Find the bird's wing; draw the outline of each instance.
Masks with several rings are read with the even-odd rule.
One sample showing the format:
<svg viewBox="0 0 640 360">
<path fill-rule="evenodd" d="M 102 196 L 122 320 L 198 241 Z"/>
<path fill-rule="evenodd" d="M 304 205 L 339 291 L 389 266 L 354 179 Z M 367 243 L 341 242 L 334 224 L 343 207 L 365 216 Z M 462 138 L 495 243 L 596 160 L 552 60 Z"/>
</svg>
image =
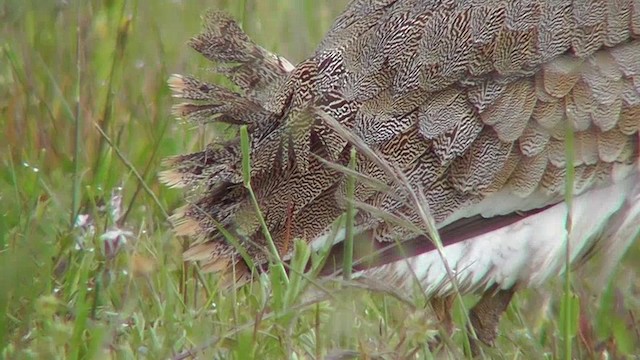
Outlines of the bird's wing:
<svg viewBox="0 0 640 360">
<path fill-rule="evenodd" d="M 578 193 L 610 181 L 615 169 L 636 162 L 638 158 L 638 129 L 640 122 L 640 43 L 640 3 L 636 1 L 437 1 L 385 0 L 377 1 L 355 0 L 336 21 L 315 54 L 320 63 L 327 57 L 340 64 L 329 68 L 340 68 L 342 96 L 359 106 L 352 129 L 389 162 L 400 167 L 413 185 L 420 186 L 425 194 L 437 223 L 444 226 L 459 219 L 479 215 L 487 217 L 540 208 L 561 201 L 564 195 L 567 164 L 566 145 L 570 140 L 574 149 L 575 182 L 573 192 Z M 363 200 L 381 210 L 419 222 L 417 214 L 393 192 L 375 192 Z M 388 240 L 409 236 L 406 227 L 381 224 L 378 218 L 362 215 L 362 221 L 374 226 L 377 239 Z M 373 166 L 370 176 L 379 174 Z"/>
</svg>

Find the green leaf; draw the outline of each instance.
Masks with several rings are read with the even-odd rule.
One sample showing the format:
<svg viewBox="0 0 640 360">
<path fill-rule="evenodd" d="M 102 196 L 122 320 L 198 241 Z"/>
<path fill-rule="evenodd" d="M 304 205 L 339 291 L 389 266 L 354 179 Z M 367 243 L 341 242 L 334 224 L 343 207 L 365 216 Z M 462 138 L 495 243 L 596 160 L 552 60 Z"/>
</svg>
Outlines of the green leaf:
<svg viewBox="0 0 640 360">
<path fill-rule="evenodd" d="M 580 305 L 579 298 L 572 292 L 570 292 L 563 297 L 560 306 L 560 327 L 562 330 L 562 334 L 565 341 L 571 341 L 573 337 L 577 334 L 580 309 Z"/>
</svg>

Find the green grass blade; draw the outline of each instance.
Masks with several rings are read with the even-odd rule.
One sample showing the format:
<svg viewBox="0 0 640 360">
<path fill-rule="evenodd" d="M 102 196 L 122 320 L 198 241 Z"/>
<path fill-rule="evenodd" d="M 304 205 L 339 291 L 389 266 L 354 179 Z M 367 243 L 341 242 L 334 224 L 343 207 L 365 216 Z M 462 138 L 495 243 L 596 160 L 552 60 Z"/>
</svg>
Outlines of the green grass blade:
<svg viewBox="0 0 640 360">
<path fill-rule="evenodd" d="M 71 353 L 69 359 L 80 359 L 82 356 L 82 349 L 84 349 L 84 333 L 87 329 L 88 319 L 91 307 L 91 303 L 88 298 L 87 294 L 88 280 L 90 276 L 90 268 L 93 257 L 93 253 L 89 252 L 83 253 L 83 255 L 79 269 L 78 269 L 76 302 L 75 307 L 75 318 L 72 338 L 69 345 Z"/>
<path fill-rule="evenodd" d="M 106 134 L 98 124 L 94 124 L 96 128 L 101 135 L 104 140 L 108 145 L 112 147 L 116 154 L 129 170 L 131 171 L 150 197 L 161 212 L 165 219 L 168 220 L 170 216 L 154 192 L 150 188 L 146 183 L 144 179 L 133 165 L 113 142 L 110 137 Z"/>
<path fill-rule="evenodd" d="M 74 226 L 79 208 L 80 198 L 80 152 L 81 144 L 82 122 L 81 95 L 82 73 L 82 59 L 83 44 L 81 30 L 81 3 L 78 1 L 76 8 L 76 91 L 75 98 L 76 108 L 74 116 L 75 117 L 74 132 L 73 166 L 72 183 L 71 196 L 72 202 L 70 216 L 70 228 Z"/>
<path fill-rule="evenodd" d="M 300 295 L 303 287 L 303 280 L 305 279 L 304 272 L 311 255 L 311 251 L 308 245 L 303 240 L 295 240 L 294 247 L 293 257 L 290 264 L 290 283 L 286 290 L 285 295 L 284 304 L 285 308 L 295 303 L 295 302 Z"/>
<path fill-rule="evenodd" d="M 249 138 L 248 129 L 246 125 L 240 127 L 241 155 L 242 153 L 242 171 L 243 179 L 245 187 L 250 187 L 251 183 L 251 175 L 250 152 L 250 147 L 251 147 Z"/>
<path fill-rule="evenodd" d="M 272 261 L 277 270 L 280 273 L 282 281 L 288 284 L 289 280 L 278 250 L 272 238 L 254 192 L 251 186 L 250 149 L 250 143 L 248 131 L 246 125 L 243 125 L 240 130 L 241 149 L 242 157 L 242 167 L 244 184 L 249 193 L 250 199 L 253 205 L 270 252 L 273 259 Z"/>
<path fill-rule="evenodd" d="M 102 112 L 102 117 L 99 126 L 102 132 L 110 132 L 111 122 L 113 118 L 114 95 L 113 90 L 115 82 L 115 76 L 124 55 L 131 24 L 126 18 L 127 0 L 122 0 L 118 20 L 117 31 L 115 35 L 116 43 L 111 61 L 106 90 L 106 96 L 104 106 Z M 101 173 L 101 168 L 105 159 L 106 148 L 107 144 L 104 137 L 99 139 L 98 152 L 93 168 L 93 173 L 94 177 Z"/>
</svg>

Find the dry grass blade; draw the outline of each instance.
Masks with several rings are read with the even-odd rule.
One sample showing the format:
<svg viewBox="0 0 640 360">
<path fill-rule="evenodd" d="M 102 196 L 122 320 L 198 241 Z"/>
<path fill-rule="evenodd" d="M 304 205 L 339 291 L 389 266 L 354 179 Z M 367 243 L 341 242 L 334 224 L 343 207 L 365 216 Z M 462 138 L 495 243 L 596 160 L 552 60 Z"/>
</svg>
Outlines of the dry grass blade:
<svg viewBox="0 0 640 360">
<path fill-rule="evenodd" d="M 413 206 L 417 209 L 425 227 L 430 240 L 433 241 L 439 256 L 445 268 L 448 278 L 461 305 L 464 307 L 461 294 L 457 283 L 457 279 L 448 262 L 444 253 L 444 248 L 433 218 L 430 213 L 428 204 L 421 189 L 415 190 L 402 171 L 401 171 L 383 159 L 374 151 L 360 138 L 351 132 L 326 113 L 322 112 L 320 114 L 323 121 L 334 131 L 354 146 L 378 166 L 398 185 L 408 194 Z M 420 282 L 409 264 L 407 268 L 411 269 L 412 275 L 417 284 L 421 286 Z M 465 319 L 468 323 L 467 309 L 464 309 Z M 471 334 L 476 338 L 475 331 L 471 326 Z"/>
<path fill-rule="evenodd" d="M 120 159 L 125 165 L 134 175 L 139 182 L 143 187 L 145 191 L 153 200 L 155 204 L 162 213 L 165 219 L 165 220 L 169 220 L 170 216 L 156 195 L 149 187 L 146 183 L 144 179 L 137 170 L 134 166 L 124 155 L 120 150 L 113 142 L 110 138 L 102 129 L 99 124 L 95 123 L 94 122 L 94 126 L 99 133 L 107 144 L 112 147 L 112 148 Z"/>
</svg>

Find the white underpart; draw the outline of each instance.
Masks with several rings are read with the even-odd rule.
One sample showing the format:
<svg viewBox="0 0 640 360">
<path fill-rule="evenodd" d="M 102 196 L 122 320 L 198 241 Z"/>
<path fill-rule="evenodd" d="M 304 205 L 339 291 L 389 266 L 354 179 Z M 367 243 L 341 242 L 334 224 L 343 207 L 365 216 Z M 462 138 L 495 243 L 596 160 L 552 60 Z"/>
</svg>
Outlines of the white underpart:
<svg viewBox="0 0 640 360">
<path fill-rule="evenodd" d="M 445 247 L 444 254 L 457 279 L 459 289 L 464 292 L 483 290 L 495 285 L 503 289 L 511 288 L 515 285 L 528 287 L 540 285 L 548 279 L 562 273 L 566 265 L 567 215 L 567 205 L 563 202 L 505 227 Z M 572 229 L 570 235 L 570 262 L 579 261 L 593 245 L 602 246 L 603 252 L 610 255 L 609 268 L 613 267 L 633 240 L 637 237 L 640 229 L 640 175 L 637 168 L 627 166 L 614 177 L 614 182 L 609 186 L 588 191 L 575 197 L 572 209 Z M 442 260 L 436 250 L 355 274 L 405 286 L 414 286 L 416 278 L 428 296 L 442 296 L 452 293 L 453 289 Z M 473 210 L 485 215 L 492 212 L 485 204 Z M 508 205 L 502 204 L 503 209 L 492 209 L 496 213 L 504 213 Z"/>
</svg>

